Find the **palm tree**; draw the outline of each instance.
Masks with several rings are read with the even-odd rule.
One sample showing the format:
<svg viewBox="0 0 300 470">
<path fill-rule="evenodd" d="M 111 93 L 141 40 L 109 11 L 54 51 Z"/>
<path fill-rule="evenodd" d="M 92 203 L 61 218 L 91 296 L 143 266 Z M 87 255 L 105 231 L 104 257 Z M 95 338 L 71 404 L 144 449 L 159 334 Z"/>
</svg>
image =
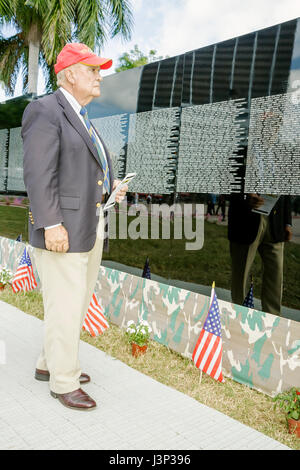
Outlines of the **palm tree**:
<svg viewBox="0 0 300 470">
<path fill-rule="evenodd" d="M 0 79 L 3 83 L 7 94 L 13 95 L 18 74 L 22 69 L 23 87 L 23 93 L 37 93 L 37 81 L 39 64 L 44 70 L 47 93 L 55 88 L 55 76 L 53 66 L 60 51 L 67 42 L 76 41 L 84 43 L 92 49 L 98 52 L 108 38 L 112 38 L 120 33 L 125 41 L 131 38 L 132 16 L 129 0 L 0 0 Z M 17 32 L 12 36 L 6 39 L 1 33 L 1 29 L 6 26 L 13 27 Z"/>
</svg>

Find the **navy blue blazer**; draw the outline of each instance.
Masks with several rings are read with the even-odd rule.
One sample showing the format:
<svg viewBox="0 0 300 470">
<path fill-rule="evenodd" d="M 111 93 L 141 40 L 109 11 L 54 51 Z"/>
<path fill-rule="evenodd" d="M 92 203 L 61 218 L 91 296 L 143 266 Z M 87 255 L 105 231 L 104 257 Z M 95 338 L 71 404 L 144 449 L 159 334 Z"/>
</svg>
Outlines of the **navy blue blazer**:
<svg viewBox="0 0 300 470">
<path fill-rule="evenodd" d="M 99 218 L 99 206 L 102 202 L 103 182 L 103 170 L 95 147 L 84 125 L 60 90 L 52 94 L 33 101 L 25 108 L 22 121 L 22 131 L 24 158 L 24 181 L 30 202 L 29 235 L 30 244 L 35 247 L 45 249 L 44 232 L 44 227 L 62 223 L 67 229 L 69 236 L 69 252 L 86 252 L 91 250 L 95 244 L 97 227 Z M 111 159 L 107 148 L 101 139 L 105 150 L 110 172 L 110 183 L 112 188 L 114 179 Z"/>
</svg>

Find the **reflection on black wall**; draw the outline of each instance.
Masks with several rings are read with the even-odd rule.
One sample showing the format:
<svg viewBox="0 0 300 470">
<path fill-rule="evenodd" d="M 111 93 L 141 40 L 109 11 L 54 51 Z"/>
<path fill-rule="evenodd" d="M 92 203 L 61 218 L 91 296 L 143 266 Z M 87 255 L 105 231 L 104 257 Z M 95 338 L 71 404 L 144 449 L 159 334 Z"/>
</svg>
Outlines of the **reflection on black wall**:
<svg viewBox="0 0 300 470">
<path fill-rule="evenodd" d="M 213 52 L 213 46 L 209 46 L 195 51 L 194 60 L 194 65 L 192 82 L 192 100 L 193 104 L 197 105 L 209 103 L 210 89 L 211 75 L 211 71 Z M 185 95 L 189 103 L 188 95 L 187 91 L 185 91 Z"/>
<path fill-rule="evenodd" d="M 139 91 L 138 108 L 138 112 L 149 111 L 147 110 L 152 110 L 153 106 L 153 97 L 154 93 L 157 74 L 159 62 L 154 62 L 156 63 L 150 64 L 143 68 Z"/>
<path fill-rule="evenodd" d="M 227 100 L 234 89 L 234 97 L 248 99 L 273 94 L 284 93 L 287 89 L 297 21 L 293 20 L 285 23 L 190 52 L 173 58 L 167 59 L 144 66 L 140 84 L 137 112 L 147 111 L 160 107 L 184 106 L 210 103 Z M 181 94 L 181 102 L 178 101 Z"/>
<path fill-rule="evenodd" d="M 113 74 L 104 78 L 100 85 L 101 93 L 100 97 L 93 100 L 87 107 L 90 119 L 127 113 L 136 113 L 138 93 L 140 78 L 142 67 L 131 69 L 125 72 Z"/>
<path fill-rule="evenodd" d="M 175 68 L 176 58 L 173 58 L 162 61 L 159 65 L 157 75 L 154 107 L 170 107 L 172 103 L 171 100 L 173 84 Z"/>
<path fill-rule="evenodd" d="M 231 89 L 232 72 L 233 66 L 233 60 L 235 41 L 231 40 L 217 45 L 214 58 L 214 70 L 212 80 L 212 86 L 213 90 L 212 95 L 212 100 L 217 102 L 219 101 L 223 101 L 228 99 L 228 90 Z"/>
<path fill-rule="evenodd" d="M 237 39 L 236 53 L 234 67 L 234 73 L 232 81 L 235 92 L 235 96 L 239 98 L 248 98 L 250 81 L 251 73 L 251 67 L 253 62 L 254 42 L 255 37 L 254 34 L 250 34 L 241 37 Z"/>
<path fill-rule="evenodd" d="M 13 99 L 10 99 L 6 101 L 0 103 L 0 129 L 4 129 L 18 127 L 21 125 L 21 121 L 23 112 L 28 103 L 33 99 L 33 95 L 27 95 Z"/>
<path fill-rule="evenodd" d="M 293 44 L 295 40 L 295 35 L 297 24 L 296 20 L 278 26 L 279 31 L 280 29 L 278 45 L 276 53 L 275 65 L 274 70 L 274 74 L 272 82 L 271 94 L 277 94 L 285 92 L 287 88 L 288 82 L 289 73 L 289 69 L 291 65 L 291 61 L 293 50 Z"/>
</svg>

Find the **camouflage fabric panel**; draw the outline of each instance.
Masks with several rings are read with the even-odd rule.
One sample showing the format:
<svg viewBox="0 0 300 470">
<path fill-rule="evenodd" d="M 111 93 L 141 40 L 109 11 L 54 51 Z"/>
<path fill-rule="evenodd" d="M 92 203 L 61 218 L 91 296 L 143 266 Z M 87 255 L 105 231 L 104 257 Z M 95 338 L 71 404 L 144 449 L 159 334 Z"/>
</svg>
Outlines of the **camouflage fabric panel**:
<svg viewBox="0 0 300 470">
<path fill-rule="evenodd" d="M 272 396 L 293 386 L 300 386 L 300 323 L 223 301 L 219 300 L 222 327 L 223 349 L 223 375 L 257 390 Z M 154 340 L 191 359 L 194 348 L 208 311 L 210 298 L 206 296 L 101 266 L 95 290 L 105 314 L 111 322 L 124 328 L 129 320 L 145 319 L 150 323 Z M 0 265 L 5 266 L 15 272 L 26 244 L 0 237 Z M 28 247 L 39 289 L 40 285 L 32 254 L 32 247 Z"/>
<path fill-rule="evenodd" d="M 223 349 L 223 374 L 252 388 L 272 396 L 293 386 L 300 386 L 300 323 L 223 301 L 219 300 L 222 327 Z M 210 298 L 206 296 L 118 271 L 101 267 L 96 290 L 104 308 L 105 313 L 113 323 L 125 328 L 128 320 L 146 319 L 153 329 L 152 336 L 154 340 L 191 359 L 195 345 L 208 312 Z"/>
</svg>

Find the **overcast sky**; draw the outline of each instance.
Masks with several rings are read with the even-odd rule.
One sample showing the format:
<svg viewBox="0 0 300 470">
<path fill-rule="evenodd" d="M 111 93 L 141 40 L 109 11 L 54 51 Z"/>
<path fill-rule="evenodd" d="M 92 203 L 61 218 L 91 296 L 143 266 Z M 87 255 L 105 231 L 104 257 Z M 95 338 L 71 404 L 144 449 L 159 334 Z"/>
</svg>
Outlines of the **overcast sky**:
<svg viewBox="0 0 300 470">
<path fill-rule="evenodd" d="M 108 42 L 101 52 L 102 57 L 112 58 L 114 62 L 113 67 L 108 71 L 103 71 L 103 76 L 113 73 L 119 58 L 125 51 L 130 51 L 136 43 L 141 51 L 147 53 L 152 49 L 156 50 L 158 55 L 171 57 L 198 48 L 283 22 L 300 16 L 300 0 L 253 0 L 246 2 L 242 0 L 211 0 L 207 2 L 200 0 L 131 0 L 134 18 L 134 27 L 131 41 L 126 43 L 116 38 Z M 38 91 L 40 95 L 45 91 L 42 75 L 40 74 Z M 23 93 L 19 82 L 16 88 L 15 97 Z M 4 92 L 0 88 L 0 102 L 6 98 Z"/>
</svg>

